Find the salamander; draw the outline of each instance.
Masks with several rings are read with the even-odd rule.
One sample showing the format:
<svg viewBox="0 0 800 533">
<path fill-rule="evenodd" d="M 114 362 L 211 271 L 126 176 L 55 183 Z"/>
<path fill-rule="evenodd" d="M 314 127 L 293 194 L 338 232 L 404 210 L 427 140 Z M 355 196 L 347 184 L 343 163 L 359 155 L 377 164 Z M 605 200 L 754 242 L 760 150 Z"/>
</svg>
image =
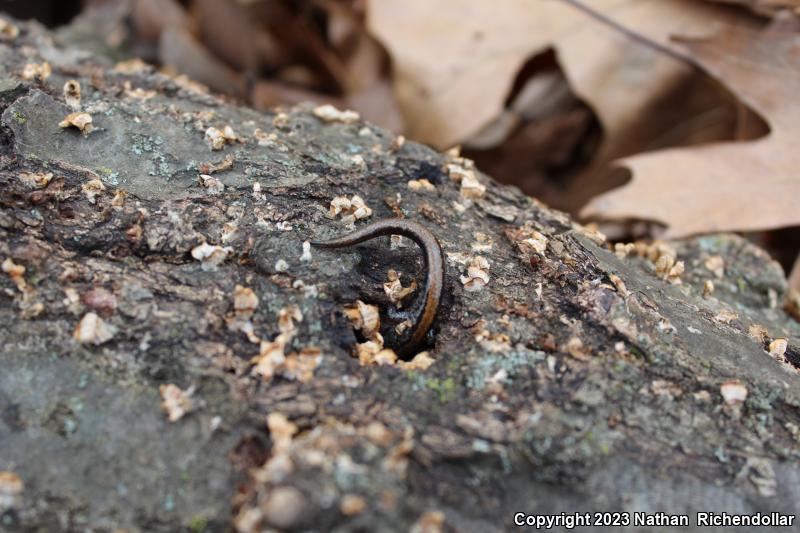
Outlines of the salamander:
<svg viewBox="0 0 800 533">
<path fill-rule="evenodd" d="M 419 223 L 402 219 L 383 219 L 375 222 L 346 235 L 332 240 L 311 242 L 312 246 L 327 248 L 344 248 L 364 242 L 380 236 L 401 235 L 414 241 L 423 250 L 426 274 L 422 303 L 416 316 L 408 340 L 395 349 L 399 356 L 405 358 L 413 355 L 423 342 L 435 319 L 441 302 L 445 276 L 444 257 L 440 243 L 432 232 Z"/>
</svg>

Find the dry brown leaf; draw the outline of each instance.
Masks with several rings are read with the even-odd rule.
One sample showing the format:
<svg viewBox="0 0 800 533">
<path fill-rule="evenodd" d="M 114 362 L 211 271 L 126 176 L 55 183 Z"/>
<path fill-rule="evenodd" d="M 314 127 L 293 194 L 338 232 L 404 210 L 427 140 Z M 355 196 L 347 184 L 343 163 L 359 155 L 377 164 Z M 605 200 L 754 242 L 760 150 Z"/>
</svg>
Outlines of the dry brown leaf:
<svg viewBox="0 0 800 533">
<path fill-rule="evenodd" d="M 271 66 L 280 64 L 286 52 L 271 34 L 264 29 L 260 19 L 260 6 L 252 2 L 238 2 L 214 0 L 193 0 L 191 4 L 191 14 L 196 22 L 200 39 L 214 55 L 239 71 L 256 72 L 264 64 Z"/>
<path fill-rule="evenodd" d="M 162 32 L 169 27 L 188 28 L 189 24 L 184 10 L 179 3 L 172 0 L 135 0 L 131 7 L 130 18 L 139 38 L 152 43 L 157 42 Z"/>
<path fill-rule="evenodd" d="M 294 105 L 302 102 L 311 101 L 324 104 L 330 104 L 340 108 L 348 107 L 344 100 L 338 97 L 321 94 L 283 82 L 266 79 L 260 79 L 255 82 L 250 93 L 250 98 L 254 106 L 260 109 L 265 109 L 281 105 Z"/>
<path fill-rule="evenodd" d="M 238 95 L 243 95 L 245 91 L 243 78 L 227 65 L 217 59 L 189 32 L 182 28 L 176 27 L 169 27 L 162 31 L 159 42 L 159 58 L 164 65 L 173 67 L 180 72 L 201 83 L 217 91 Z"/>
<path fill-rule="evenodd" d="M 788 282 L 790 288 L 800 292 L 800 254 L 795 261 L 789 275 Z"/>
<path fill-rule="evenodd" d="M 368 28 L 387 48 L 394 61 L 395 88 L 411 137 L 442 147 L 453 145 L 472 137 L 501 113 L 517 72 L 534 55 L 553 47 L 572 87 L 598 113 L 608 145 L 629 124 L 639 120 L 644 110 L 650 107 L 691 72 L 691 68 L 674 59 L 635 42 L 559 1 L 508 0 L 504 2 L 487 2 L 483 0 L 442 0 L 433 8 L 427 0 L 376 0 L 368 4 Z M 672 46 L 668 38 L 673 34 L 704 36 L 711 34 L 722 23 L 737 20 L 736 14 L 707 3 L 672 0 L 590 0 L 585 3 L 599 12 L 611 14 L 616 21 L 663 45 Z"/>
<path fill-rule="evenodd" d="M 351 92 L 347 96 L 347 104 L 341 107 L 350 107 L 357 110 L 365 119 L 391 131 L 398 132 L 405 130 L 403 115 L 398 106 L 391 83 L 387 81 L 379 81 L 369 87 Z"/>
<path fill-rule="evenodd" d="M 797 149 L 797 140 L 800 136 L 800 106 L 796 105 L 800 83 L 800 34 L 775 27 L 761 31 L 737 27 L 726 27 L 712 38 L 700 40 L 682 39 L 683 44 L 699 64 L 712 75 L 728 85 L 743 101 L 767 119 L 771 126 L 769 135 L 754 141 L 711 144 L 698 147 L 672 149 L 626 158 L 621 161 L 633 172 L 633 180 L 627 185 L 596 198 L 584 209 L 584 214 L 608 218 L 630 218 L 656 220 L 669 225 L 667 237 L 675 237 L 698 233 L 731 230 L 760 230 L 800 224 L 800 212 L 797 208 L 797 199 L 800 192 L 800 153 Z"/>
<path fill-rule="evenodd" d="M 326 0 L 320 0 L 319 4 L 325 11 L 327 15 L 327 35 L 330 44 L 341 58 L 348 73 L 346 92 L 351 93 L 366 89 L 382 81 L 382 72 L 387 61 L 387 57 L 381 46 L 365 31 L 363 17 L 357 8 L 358 2 L 338 2 Z"/>
<path fill-rule="evenodd" d="M 768 16 L 775 16 L 784 10 L 789 9 L 800 13 L 800 0 L 709 0 L 715 2 L 735 4 L 744 6 L 756 13 Z"/>
</svg>

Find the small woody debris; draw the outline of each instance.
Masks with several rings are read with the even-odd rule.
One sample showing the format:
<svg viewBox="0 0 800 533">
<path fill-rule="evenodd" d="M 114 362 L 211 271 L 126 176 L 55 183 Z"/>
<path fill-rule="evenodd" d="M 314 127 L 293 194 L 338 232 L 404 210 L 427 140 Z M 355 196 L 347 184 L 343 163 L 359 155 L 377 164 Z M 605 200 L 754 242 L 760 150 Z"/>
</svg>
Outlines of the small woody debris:
<svg viewBox="0 0 800 533">
<path fill-rule="evenodd" d="M 352 222 L 352 221 L 366 218 L 372 215 L 372 209 L 368 207 L 362 198 L 358 195 L 354 195 L 351 199 L 344 196 L 335 197 L 330 203 L 329 214 L 330 219 L 342 214 L 343 220 Z"/>
<path fill-rule="evenodd" d="M 633 248 L 639 256 L 647 259 L 655 265 L 655 274 L 662 279 L 676 285 L 681 283 L 680 277 L 684 273 L 685 265 L 683 261 L 678 261 L 676 250 L 663 241 L 656 241 L 649 243 L 639 241 L 633 244 Z M 624 245 L 624 248 L 614 248 L 618 256 L 625 255 L 631 251 L 628 245 Z"/>
<path fill-rule="evenodd" d="M 461 159 L 461 145 L 455 145 L 445 150 L 445 155 L 451 160 L 457 160 Z"/>
<path fill-rule="evenodd" d="M 291 445 L 291 441 L 294 435 L 298 432 L 298 428 L 294 423 L 290 422 L 284 414 L 279 412 L 272 412 L 267 415 L 267 426 L 276 451 L 281 451 L 285 450 Z"/>
<path fill-rule="evenodd" d="M 96 198 L 107 189 L 100 179 L 93 179 L 83 184 L 81 188 L 89 203 L 94 204 L 96 203 Z"/>
<path fill-rule="evenodd" d="M 253 324 L 249 319 L 241 318 L 235 316 L 233 317 L 226 317 L 225 321 L 229 330 L 232 331 L 239 331 L 243 333 L 247 336 L 249 342 L 256 344 L 261 342 L 261 340 L 255 333 L 255 329 Z"/>
<path fill-rule="evenodd" d="M 199 171 L 204 174 L 212 174 L 216 172 L 224 171 L 229 169 L 233 166 L 234 162 L 234 158 L 232 155 L 228 154 L 221 162 L 217 163 L 213 163 L 209 162 L 200 164 L 198 168 Z"/>
<path fill-rule="evenodd" d="M 480 290 L 487 285 L 490 279 L 489 272 L 489 262 L 482 256 L 475 256 L 472 260 L 467 268 L 467 276 L 460 276 L 460 281 L 464 286 L 466 291 L 472 292 Z"/>
<path fill-rule="evenodd" d="M 38 189 L 46 187 L 50 182 L 54 176 L 52 172 L 39 172 L 35 173 L 27 172 L 21 172 L 19 175 L 19 179 L 29 187 Z"/>
<path fill-rule="evenodd" d="M 116 332 L 116 327 L 107 323 L 94 312 L 90 312 L 85 314 L 76 327 L 73 334 L 74 339 L 81 344 L 89 344 L 100 345 L 112 339 Z"/>
<path fill-rule="evenodd" d="M 588 360 L 590 354 L 579 337 L 573 335 L 561 349 L 564 352 L 579 360 L 584 361 Z"/>
<path fill-rule="evenodd" d="M 709 280 L 704 281 L 703 290 L 703 298 L 706 299 L 710 298 L 714 291 L 715 287 L 713 281 Z"/>
<path fill-rule="evenodd" d="M 410 180 L 407 184 L 409 188 L 413 191 L 418 193 L 435 192 L 436 188 L 430 181 L 424 178 L 417 180 Z"/>
<path fill-rule="evenodd" d="M 213 270 L 228 257 L 226 256 L 234 250 L 230 247 L 223 247 L 216 245 L 211 245 L 204 243 L 192 249 L 191 253 L 192 257 L 199 261 L 201 261 L 203 270 Z"/>
<path fill-rule="evenodd" d="M 741 405 L 746 399 L 748 395 L 748 391 L 745 385 L 740 380 L 731 380 L 723 383 L 720 387 L 720 392 L 726 404 L 734 406 Z"/>
<path fill-rule="evenodd" d="M 748 335 L 755 340 L 760 343 L 765 344 L 770 340 L 770 336 L 766 328 L 760 325 L 756 324 L 751 324 L 748 329 Z"/>
<path fill-rule="evenodd" d="M 357 299 L 355 307 L 348 307 L 344 309 L 344 314 L 349 318 L 351 322 L 361 333 L 366 338 L 371 338 L 380 329 L 380 316 L 378 306 L 367 304 Z"/>
<path fill-rule="evenodd" d="M 573 222 L 573 227 L 579 232 L 591 240 L 600 247 L 607 241 L 607 236 L 601 232 L 597 224 L 595 223 L 591 223 L 584 225 Z"/>
<path fill-rule="evenodd" d="M 0 511 L 4 511 L 15 507 L 19 504 L 19 500 L 24 488 L 24 483 L 20 476 L 13 472 L 7 471 L 0 471 Z"/>
<path fill-rule="evenodd" d="M 285 362 L 286 358 L 284 351 L 286 343 L 288 342 L 286 337 L 279 334 L 274 341 L 261 341 L 259 355 L 251 359 L 251 363 L 254 365 L 252 373 L 262 377 L 264 381 L 270 381 L 279 371 Z"/>
<path fill-rule="evenodd" d="M 339 196 L 331 200 L 329 210 L 329 216 L 332 218 L 340 214 L 340 213 L 350 211 L 351 203 L 350 199 L 344 196 Z"/>
<path fill-rule="evenodd" d="M 410 286 L 404 288 L 400 281 L 400 274 L 391 268 L 386 275 L 389 281 L 383 284 L 383 288 L 385 293 L 393 304 L 398 308 L 401 308 L 403 300 L 417 289 L 417 285 L 415 280 L 412 280 Z"/>
<path fill-rule="evenodd" d="M 186 391 L 173 384 L 167 384 L 159 386 L 159 392 L 162 398 L 161 406 L 167 414 L 168 420 L 173 423 L 179 420 L 193 409 L 193 402 L 191 398 L 193 391 L 192 387 Z"/>
<path fill-rule="evenodd" d="M 284 352 L 298 332 L 294 322 L 301 322 L 303 318 L 302 314 L 297 306 L 290 306 L 279 311 L 278 318 L 278 327 L 280 332 L 273 341 L 261 341 L 260 353 L 250 360 L 254 366 L 252 372 L 260 376 L 266 381 L 270 381 L 276 374 L 288 379 L 297 380 L 304 382 L 311 379 L 316 368 L 322 360 L 322 353 L 318 348 L 308 347 L 301 349 L 299 353 L 292 353 L 287 356 Z"/>
<path fill-rule="evenodd" d="M 427 351 L 417 353 L 411 361 L 400 361 L 397 365 L 406 370 L 425 370 L 435 363 L 435 359 L 432 358 Z"/>
<path fill-rule="evenodd" d="M 206 129 L 205 136 L 206 140 L 209 144 L 212 150 L 221 150 L 226 144 L 236 142 L 238 138 L 231 126 L 227 125 L 221 130 L 212 126 Z"/>
<path fill-rule="evenodd" d="M 261 184 L 258 182 L 254 182 L 252 189 L 252 196 L 253 200 L 257 203 L 263 203 L 266 201 L 266 197 L 263 193 Z"/>
<path fill-rule="evenodd" d="M 406 139 L 403 135 L 397 135 L 393 140 L 390 146 L 390 151 L 395 152 L 400 150 L 405 145 Z"/>
<path fill-rule="evenodd" d="M 75 112 L 68 115 L 59 123 L 59 127 L 64 128 L 75 127 L 86 136 L 92 132 L 94 128 L 92 124 L 93 120 L 91 115 L 85 112 Z"/>
<path fill-rule="evenodd" d="M 258 128 L 254 130 L 253 135 L 257 142 L 258 146 L 267 147 L 275 147 L 279 138 L 275 132 L 265 132 Z"/>
<path fill-rule="evenodd" d="M 366 508 L 366 502 L 364 498 L 358 495 L 351 494 L 347 494 L 342 497 L 340 504 L 340 510 L 343 515 L 348 516 L 355 516 L 361 514 Z"/>
<path fill-rule="evenodd" d="M 394 365 L 397 361 L 397 355 L 392 349 L 384 348 L 384 340 L 380 333 L 375 333 L 371 340 L 357 344 L 356 348 L 359 361 L 362 366 L 376 365 Z"/>
<path fill-rule="evenodd" d="M 456 183 L 461 183 L 466 178 L 468 178 L 474 175 L 474 164 L 471 160 L 465 159 L 460 162 L 450 162 L 445 165 L 445 170 L 448 176 Z"/>
<path fill-rule="evenodd" d="M 188 76 L 182 74 L 177 76 L 171 77 L 172 81 L 180 88 L 190 93 L 201 95 L 205 95 L 209 93 L 209 88 L 202 84 L 189 78 Z"/>
<path fill-rule="evenodd" d="M 19 28 L 15 25 L 3 18 L 0 18 L 0 40 L 4 41 L 8 41 L 16 39 L 19 35 Z"/>
<path fill-rule="evenodd" d="M 120 208 L 124 206 L 125 197 L 127 196 L 126 192 L 120 189 L 121 190 L 117 190 L 114 196 L 111 201 L 111 206 L 116 208 Z"/>
<path fill-rule="evenodd" d="M 650 383 L 649 389 L 655 396 L 659 396 L 671 399 L 678 398 L 682 396 L 684 392 L 677 384 L 668 380 L 655 380 Z"/>
<path fill-rule="evenodd" d="M 410 319 L 406 319 L 399 323 L 395 326 L 395 332 L 397 335 L 401 335 L 413 325 L 412 321 Z"/>
<path fill-rule="evenodd" d="M 511 347 L 511 342 L 509 336 L 503 333 L 493 333 L 484 327 L 482 327 L 484 323 L 481 323 L 481 326 L 478 330 L 475 336 L 475 340 L 486 350 L 495 353 L 504 353 L 509 351 Z"/>
<path fill-rule="evenodd" d="M 615 255 L 620 259 L 624 259 L 632 252 L 636 249 L 636 245 L 633 243 L 616 243 L 614 246 Z"/>
<path fill-rule="evenodd" d="M 374 444 L 380 446 L 385 447 L 389 446 L 394 439 L 395 434 L 379 421 L 373 421 L 368 424 L 364 430 L 364 433 L 367 439 Z"/>
<path fill-rule="evenodd" d="M 295 305 L 291 305 L 291 306 L 281 309 L 278 314 L 278 321 L 279 331 L 284 334 L 290 334 L 294 335 L 296 332 L 295 322 L 303 322 L 303 316 L 299 308 Z"/>
<path fill-rule="evenodd" d="M 102 316 L 109 317 L 115 313 L 117 306 L 117 300 L 114 294 L 110 291 L 102 287 L 95 287 L 83 294 L 82 301 L 88 308 L 98 313 Z"/>
<path fill-rule="evenodd" d="M 215 195 L 220 194 L 224 191 L 224 184 L 218 179 L 210 175 L 204 174 L 200 174 L 199 177 L 200 184 L 211 194 Z"/>
<path fill-rule="evenodd" d="M 253 315 L 259 304 L 259 299 L 251 288 L 245 287 L 240 285 L 236 285 L 234 291 L 234 309 L 237 316 L 243 318 L 248 319 Z"/>
<path fill-rule="evenodd" d="M 75 111 L 79 110 L 81 106 L 81 85 L 77 80 L 71 79 L 66 82 L 63 87 L 63 94 L 67 105 Z"/>
<path fill-rule="evenodd" d="M 455 182 L 461 184 L 460 194 L 462 198 L 471 199 L 478 199 L 484 196 L 487 188 L 478 180 L 474 167 L 474 163 L 470 160 L 462 158 L 458 158 L 457 162 L 448 163 L 445 167 L 448 176 Z"/>
<path fill-rule="evenodd" d="M 118 62 L 115 66 L 113 70 L 118 73 L 125 74 L 135 74 L 152 69 L 152 67 L 140 59 L 138 58 Z"/>
<path fill-rule="evenodd" d="M 777 338 L 770 343 L 768 349 L 769 355 L 782 361 L 788 347 L 788 339 L 784 338 Z"/>
<path fill-rule="evenodd" d="M 141 100 L 145 101 L 150 99 L 156 96 L 157 92 L 154 90 L 146 90 L 140 87 L 133 88 L 130 82 L 126 81 L 123 85 L 124 89 L 124 93 L 127 97 Z"/>
<path fill-rule="evenodd" d="M 45 61 L 42 63 L 30 63 L 26 64 L 21 73 L 21 77 L 25 80 L 29 81 L 38 79 L 43 81 L 50 77 L 52 73 L 52 69 L 49 63 Z"/>
<path fill-rule="evenodd" d="M 312 259 L 311 250 L 311 246 L 309 241 L 304 241 L 302 244 L 302 253 L 300 257 L 300 262 L 310 262 Z"/>
<path fill-rule="evenodd" d="M 440 511 L 427 511 L 412 526 L 409 533 L 443 533 L 444 529 L 445 517 L 444 513 Z"/>
<path fill-rule="evenodd" d="M 711 402 L 712 398 L 710 393 L 706 390 L 702 390 L 696 392 L 691 395 L 697 402 L 703 403 L 707 403 Z"/>
<path fill-rule="evenodd" d="M 27 286 L 24 277 L 26 269 L 23 265 L 16 264 L 11 258 L 6 258 L 2 264 L 2 271 L 9 275 L 9 276 L 16 286 L 21 292 L 25 291 Z"/>
<path fill-rule="evenodd" d="M 396 353 L 392 349 L 384 348 L 374 355 L 373 363 L 379 365 L 395 365 L 398 359 Z"/>
<path fill-rule="evenodd" d="M 626 287 L 624 282 L 618 275 L 614 274 L 610 274 L 609 278 L 614 285 L 617 291 L 621 296 L 626 297 L 630 294 Z"/>
<path fill-rule="evenodd" d="M 655 266 L 656 274 L 663 279 L 674 284 L 680 284 L 680 277 L 684 271 L 684 261 L 676 261 L 676 256 L 671 253 L 662 253 L 655 262 Z"/>
<path fill-rule="evenodd" d="M 738 319 L 739 315 L 734 312 L 726 310 L 721 311 L 715 316 L 712 318 L 717 322 L 723 324 L 729 324 L 733 321 Z"/>
<path fill-rule="evenodd" d="M 528 256 L 534 254 L 544 255 L 547 248 L 548 238 L 540 232 L 527 225 L 521 227 L 508 230 L 506 234 L 516 245 L 519 250 Z"/>
<path fill-rule="evenodd" d="M 340 110 L 329 104 L 325 104 L 315 108 L 312 113 L 318 118 L 325 122 L 339 122 L 347 124 L 358 122 L 357 121 L 361 118 L 357 112 L 350 110 Z"/>
<path fill-rule="evenodd" d="M 413 450 L 415 445 L 414 440 L 414 429 L 410 426 L 406 426 L 402 439 L 398 444 L 391 448 L 383 462 L 384 468 L 388 471 L 396 474 L 405 477 L 408 464 L 408 456 Z"/>
<path fill-rule="evenodd" d="M 354 166 L 361 167 L 366 167 L 366 164 L 364 158 L 361 154 L 357 154 L 347 157 L 348 158 Z"/>
<path fill-rule="evenodd" d="M 272 125 L 277 128 L 281 128 L 287 126 L 289 122 L 290 118 L 288 114 L 284 112 L 278 112 L 273 118 Z"/>
<path fill-rule="evenodd" d="M 724 277 L 724 258 L 718 255 L 707 257 L 704 263 L 705 268 L 712 272 L 716 277 L 720 279 Z"/>
<path fill-rule="evenodd" d="M 286 272 L 289 270 L 289 265 L 287 261 L 283 259 L 278 259 L 275 264 L 274 269 L 277 273 Z"/>
<path fill-rule="evenodd" d="M 478 253 L 491 253 L 493 246 L 493 241 L 489 236 L 482 232 L 475 232 L 474 235 L 475 241 L 471 243 L 470 247 L 473 252 Z"/>
<path fill-rule="evenodd" d="M 461 186 L 460 193 L 463 198 L 476 199 L 483 197 L 486 191 L 486 187 L 478 181 L 477 177 L 473 176 L 465 178 L 461 181 Z"/>
<path fill-rule="evenodd" d="M 80 296 L 76 290 L 71 287 L 67 287 L 64 289 L 65 297 L 62 301 L 63 305 L 68 308 L 69 312 L 74 314 L 78 314 L 80 310 L 79 303 L 80 305 Z"/>
<path fill-rule="evenodd" d="M 302 347 L 298 353 L 293 352 L 286 356 L 284 364 L 279 370 L 280 375 L 285 379 L 294 380 L 304 383 L 310 381 L 313 377 L 316 369 L 322 361 L 322 351 L 318 348 L 312 346 Z"/>
<path fill-rule="evenodd" d="M 787 422 L 783 425 L 797 443 L 800 443 L 800 426 L 791 422 Z"/>
</svg>

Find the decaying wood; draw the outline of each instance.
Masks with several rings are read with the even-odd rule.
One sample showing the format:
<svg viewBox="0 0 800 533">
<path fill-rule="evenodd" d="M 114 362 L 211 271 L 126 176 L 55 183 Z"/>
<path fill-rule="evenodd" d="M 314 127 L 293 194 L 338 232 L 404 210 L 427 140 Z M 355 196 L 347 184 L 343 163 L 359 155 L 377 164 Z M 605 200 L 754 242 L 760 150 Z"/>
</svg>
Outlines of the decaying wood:
<svg viewBox="0 0 800 533">
<path fill-rule="evenodd" d="M 20 35 L 0 45 L 0 262 L 0 367 L 0 531 L 187 531 L 338 530 L 498 531 L 511 527 L 514 512 L 633 511 L 799 512 L 800 459 L 800 326 L 780 309 L 787 283 L 779 267 L 758 249 L 736 236 L 724 235 L 611 251 L 594 232 L 471 169 L 469 162 L 408 142 L 358 120 L 305 106 L 264 114 L 242 108 L 150 70 L 117 67 L 56 43 L 36 26 L 19 25 Z M 398 216 L 422 222 L 438 236 L 447 257 L 445 300 L 429 354 L 435 363 L 360 364 L 355 346 L 363 340 L 343 312 L 359 300 L 386 310 L 391 304 L 382 287 L 393 268 L 404 287 L 422 275 L 417 248 L 380 239 L 346 251 L 304 250 L 303 241 L 331 237 L 371 220 Z M 80 111 L 92 115 L 93 132 L 58 125 L 70 113 L 61 88 L 73 78 L 82 84 Z M 369 209 L 331 214 L 331 200 L 358 195 Z M 26 64 L 48 61 L 54 71 L 46 80 L 20 78 Z"/>
</svg>

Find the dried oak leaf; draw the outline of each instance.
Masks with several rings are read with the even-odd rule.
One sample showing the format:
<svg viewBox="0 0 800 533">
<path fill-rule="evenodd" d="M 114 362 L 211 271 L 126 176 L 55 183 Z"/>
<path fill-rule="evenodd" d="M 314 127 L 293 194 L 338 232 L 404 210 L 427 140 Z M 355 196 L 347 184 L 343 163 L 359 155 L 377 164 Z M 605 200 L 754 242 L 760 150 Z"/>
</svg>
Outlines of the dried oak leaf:
<svg viewBox="0 0 800 533">
<path fill-rule="evenodd" d="M 726 85 L 746 104 L 762 115 L 770 123 L 771 131 L 767 136 L 752 141 L 720 143 L 688 148 L 676 148 L 624 158 L 620 161 L 633 172 L 633 180 L 626 185 L 594 199 L 584 210 L 583 214 L 605 218 L 630 218 L 656 220 L 668 224 L 667 238 L 699 233 L 734 230 L 748 231 L 800 225 L 800 212 L 796 209 L 800 183 L 800 153 L 797 149 L 797 140 L 800 136 L 800 106 L 796 105 L 800 83 L 800 33 L 786 31 L 782 26 L 774 25 L 764 30 L 757 31 L 741 27 L 726 27 L 709 39 L 679 39 L 698 65 Z"/>
<path fill-rule="evenodd" d="M 394 88 L 411 138 L 445 148 L 471 138 L 501 114 L 518 73 L 530 58 L 549 49 L 554 49 L 572 89 L 597 112 L 605 135 L 603 151 L 606 155 L 621 153 L 620 143 L 630 143 L 630 129 L 691 71 L 685 64 L 637 43 L 609 28 L 603 26 L 567 4 L 556 1 L 507 0 L 503 2 L 480 0 L 440 0 L 432 10 L 429 0 L 381 0 L 367 3 L 367 28 L 387 49 L 393 60 Z M 666 46 L 673 46 L 669 36 L 676 34 L 699 36 L 710 35 L 719 24 L 741 22 L 741 15 L 706 2 L 687 2 L 683 0 L 584 0 L 587 5 L 645 36 Z"/>
<path fill-rule="evenodd" d="M 800 11 L 800 0 L 710 0 L 715 2 L 736 4 L 747 8 L 756 13 L 761 15 L 774 17 L 784 10 L 789 9 Z"/>
<path fill-rule="evenodd" d="M 193 409 L 194 406 L 192 401 L 193 387 L 185 391 L 172 383 L 160 385 L 159 392 L 162 398 L 161 408 L 165 411 L 170 422 L 176 422 Z"/>
</svg>

